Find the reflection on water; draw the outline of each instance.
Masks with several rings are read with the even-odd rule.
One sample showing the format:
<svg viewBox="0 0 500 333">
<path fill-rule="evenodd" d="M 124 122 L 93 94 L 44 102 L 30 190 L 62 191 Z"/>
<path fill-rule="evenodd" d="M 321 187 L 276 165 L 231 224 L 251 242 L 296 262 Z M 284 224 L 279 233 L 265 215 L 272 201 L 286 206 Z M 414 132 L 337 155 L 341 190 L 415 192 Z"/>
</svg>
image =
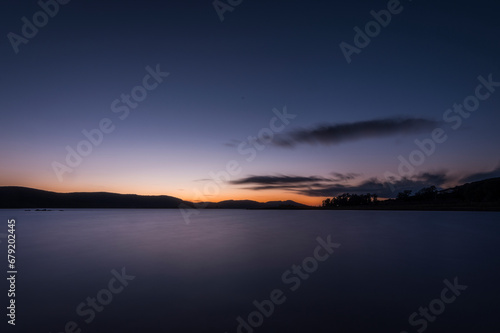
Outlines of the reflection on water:
<svg viewBox="0 0 500 333">
<path fill-rule="evenodd" d="M 452 281 L 455 276 L 469 288 L 434 321 L 428 325 L 427 332 L 496 332 L 500 271 L 498 256 L 500 245 L 500 213 L 465 212 L 299 211 L 205 210 L 186 226 L 178 210 L 72 210 L 45 212 L 3 210 L 4 219 L 15 217 L 17 221 L 18 295 L 17 325 L 13 332 L 64 332 L 66 323 L 72 320 L 84 332 L 237 332 L 238 316 L 248 321 L 248 315 L 258 310 L 254 302 L 269 307 L 260 311 L 269 314 L 273 289 L 281 291 L 281 303 L 273 305 L 272 313 L 256 328 L 240 328 L 240 332 L 384 332 L 416 331 L 420 327 L 408 324 L 409 315 L 439 296 L 445 279 Z M 285 283 L 281 275 L 314 254 L 318 237 L 328 237 L 341 245 L 326 261 L 317 261 L 317 268 L 305 278 L 300 277 L 300 288 L 290 290 L 294 283 Z M 110 280 L 123 268 L 134 277 L 120 293 L 112 293 L 112 301 L 94 311 L 96 317 L 88 323 L 89 314 L 82 316 L 75 312 L 79 304 L 97 296 L 101 290 L 109 290 Z M 100 299 L 106 299 L 106 292 L 101 292 Z"/>
</svg>

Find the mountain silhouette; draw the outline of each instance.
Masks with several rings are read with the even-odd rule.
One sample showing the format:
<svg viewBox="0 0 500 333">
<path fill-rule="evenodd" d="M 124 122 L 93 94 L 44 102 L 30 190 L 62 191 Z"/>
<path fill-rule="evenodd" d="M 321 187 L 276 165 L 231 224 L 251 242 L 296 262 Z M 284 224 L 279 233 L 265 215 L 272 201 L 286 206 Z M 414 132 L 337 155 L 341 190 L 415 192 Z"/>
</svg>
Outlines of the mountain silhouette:
<svg viewBox="0 0 500 333">
<path fill-rule="evenodd" d="M 251 200 L 227 200 L 219 202 L 204 202 L 194 203 L 170 196 L 162 195 L 151 196 L 147 195 L 125 194 L 102 192 L 86 192 L 60 193 L 24 187 L 5 186 L 0 188 L 0 208 L 22 208 L 26 209 L 47 208 L 61 209 L 66 208 L 178 208 L 235 209 L 309 209 L 320 208 L 301 204 L 291 200 L 281 201 L 258 202 Z M 410 191 L 403 191 L 397 198 L 377 202 L 375 197 L 367 201 L 367 204 L 347 205 L 347 209 L 403 209 L 426 210 L 474 210 L 478 209 L 493 210 L 500 210 L 500 178 L 492 178 L 458 186 L 448 189 L 438 190 L 433 186 L 423 189 L 412 196 Z M 341 207 L 333 207 L 336 200 L 341 197 L 324 200 L 322 208 L 343 208 Z M 350 202 L 352 195 L 345 194 L 346 199 Z"/>
<path fill-rule="evenodd" d="M 152 208 L 178 208 L 182 204 L 188 207 L 198 208 L 245 209 L 307 208 L 309 206 L 291 201 L 272 201 L 264 203 L 248 200 L 228 200 L 215 203 L 210 202 L 206 203 L 194 203 L 170 196 L 163 195 L 151 196 L 131 194 L 122 194 L 103 192 L 87 192 L 59 193 L 24 187 L 8 186 L 4 187 L 0 187 L 0 208 L 22 208 L 26 209 L 43 208 Z"/>
</svg>

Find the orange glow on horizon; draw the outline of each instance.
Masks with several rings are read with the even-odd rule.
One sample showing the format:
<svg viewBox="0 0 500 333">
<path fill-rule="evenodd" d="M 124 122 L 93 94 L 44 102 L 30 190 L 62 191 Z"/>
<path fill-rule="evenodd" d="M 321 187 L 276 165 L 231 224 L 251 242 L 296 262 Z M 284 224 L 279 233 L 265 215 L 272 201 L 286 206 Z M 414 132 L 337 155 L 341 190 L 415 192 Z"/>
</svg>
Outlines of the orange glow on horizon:
<svg viewBox="0 0 500 333">
<path fill-rule="evenodd" d="M 192 189 L 182 190 L 169 190 L 155 189 L 147 190 L 143 187 L 122 185 L 123 186 L 103 186 L 105 185 L 96 186 L 89 184 L 70 184 L 70 182 L 64 182 L 60 183 L 33 181 L 35 179 L 26 179 L 23 181 L 10 180 L 1 180 L 2 186 L 19 186 L 60 193 L 83 192 L 106 192 L 122 194 L 153 195 L 163 195 L 175 197 L 184 200 L 194 202 L 206 201 L 213 202 L 218 202 L 228 200 L 251 200 L 259 202 L 278 201 L 282 201 L 291 200 L 295 202 L 312 206 L 318 206 L 326 198 L 320 197 L 310 197 L 284 191 L 257 191 L 246 189 L 234 189 L 224 188 L 219 195 L 196 196 L 196 191 Z"/>
<path fill-rule="evenodd" d="M 197 202 L 204 201 L 218 202 L 228 200 L 251 200 L 260 202 L 277 201 L 284 201 L 291 200 L 303 204 L 312 206 L 316 206 L 321 205 L 321 203 L 324 198 L 313 197 L 309 197 L 301 195 L 293 194 L 287 192 L 283 192 L 280 194 L 274 193 L 276 194 L 262 195 L 264 194 L 255 195 L 255 191 L 248 191 L 247 194 L 240 194 L 232 196 L 227 196 L 223 195 L 215 197 L 214 195 L 213 199 L 203 200 L 191 200 L 187 198 L 183 198 L 184 200 Z"/>
</svg>

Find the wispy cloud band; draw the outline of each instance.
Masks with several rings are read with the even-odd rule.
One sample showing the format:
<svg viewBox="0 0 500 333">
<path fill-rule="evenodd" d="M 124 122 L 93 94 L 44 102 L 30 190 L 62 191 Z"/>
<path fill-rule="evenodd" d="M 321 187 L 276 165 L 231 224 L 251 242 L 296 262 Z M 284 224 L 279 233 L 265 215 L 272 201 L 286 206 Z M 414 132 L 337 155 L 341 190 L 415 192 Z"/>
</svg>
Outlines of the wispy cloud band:
<svg viewBox="0 0 500 333">
<path fill-rule="evenodd" d="M 376 194 L 381 197 L 394 197 L 396 194 L 386 182 L 374 177 L 368 179 L 362 180 L 355 185 L 346 183 L 345 179 L 351 180 L 360 176 L 357 174 L 350 174 L 332 173 L 334 177 L 330 178 L 315 176 L 306 177 L 302 176 L 279 175 L 269 176 L 250 176 L 229 182 L 233 185 L 247 185 L 245 188 L 253 190 L 283 190 L 313 197 L 330 197 L 337 196 L 343 193 L 360 194 L 369 193 Z M 439 186 L 449 182 L 451 178 L 444 172 L 440 172 L 432 173 L 426 172 L 407 178 L 403 178 L 391 184 L 394 188 L 402 191 L 408 189 L 415 191 L 431 185 Z"/>
<path fill-rule="evenodd" d="M 364 139 L 386 137 L 391 135 L 416 133 L 430 131 L 439 126 L 439 122 L 430 119 L 420 118 L 397 118 L 393 118 L 379 119 L 349 123 L 337 124 L 324 124 L 312 128 L 296 130 L 276 136 L 272 143 L 277 146 L 293 148 L 298 145 L 303 144 L 316 145 L 314 144 L 331 145 L 337 145 L 346 142 Z"/>
</svg>

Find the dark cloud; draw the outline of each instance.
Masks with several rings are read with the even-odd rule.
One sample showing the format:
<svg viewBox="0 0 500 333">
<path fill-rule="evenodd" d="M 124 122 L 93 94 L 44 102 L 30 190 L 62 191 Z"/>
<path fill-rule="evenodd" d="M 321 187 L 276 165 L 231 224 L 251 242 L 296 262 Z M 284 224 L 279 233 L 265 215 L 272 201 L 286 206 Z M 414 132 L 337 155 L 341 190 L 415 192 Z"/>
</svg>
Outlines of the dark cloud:
<svg viewBox="0 0 500 333">
<path fill-rule="evenodd" d="M 428 187 L 433 185 L 439 188 L 446 184 L 456 180 L 456 178 L 450 175 L 445 171 L 440 171 L 436 172 L 425 172 L 408 177 L 404 177 L 399 179 L 393 179 L 388 182 L 387 180 L 378 182 L 386 186 L 380 195 L 388 198 L 392 197 L 396 197 L 398 193 L 407 190 L 411 190 L 412 192 L 416 192 L 424 187 Z"/>
<path fill-rule="evenodd" d="M 444 184 L 454 179 L 454 178 L 449 175 L 446 171 L 442 171 L 433 173 L 429 172 L 425 172 L 420 174 L 415 175 L 412 179 L 414 181 L 420 182 L 420 183 L 432 185 L 436 185 L 436 186 Z"/>
<path fill-rule="evenodd" d="M 381 182 L 376 179 L 369 179 L 357 185 L 332 184 L 330 185 L 326 184 L 322 184 L 322 186 L 311 187 L 307 188 L 298 188 L 294 191 L 300 194 L 316 197 L 332 197 L 337 196 L 343 193 L 357 194 L 370 193 L 376 194 L 382 197 L 388 190 L 387 185 Z"/>
<path fill-rule="evenodd" d="M 284 175 L 279 176 L 251 176 L 238 180 L 231 181 L 232 184 L 243 184 L 266 185 L 270 185 L 293 184 L 300 184 L 328 180 L 321 177 L 311 176 L 313 177 L 288 176 Z"/>
<path fill-rule="evenodd" d="M 294 147 L 300 144 L 311 144 L 334 145 L 349 141 L 353 141 L 363 139 L 385 137 L 398 134 L 406 134 L 430 131 L 439 126 L 439 122 L 433 120 L 421 118 L 389 118 L 341 124 L 328 124 L 320 125 L 310 129 L 305 129 L 295 130 L 275 137 L 273 141 L 273 145 L 284 147 Z"/>
<path fill-rule="evenodd" d="M 397 180 L 393 180 L 389 183 L 376 178 L 369 178 L 355 185 L 346 183 L 346 180 L 351 180 L 358 177 L 358 174 L 349 174 L 331 173 L 336 178 L 327 178 L 315 176 L 308 177 L 283 175 L 277 176 L 251 176 L 230 182 L 234 185 L 250 185 L 247 189 L 258 190 L 283 190 L 313 197 L 332 197 L 337 196 L 343 193 L 360 194 L 369 193 L 376 194 L 380 197 L 385 197 L 387 198 L 396 197 L 398 193 L 404 190 L 411 190 L 415 192 L 425 187 L 433 185 L 439 187 L 451 180 L 446 172 L 439 172 L 433 173 L 427 172 L 412 176 L 411 178 L 402 178 Z"/>
<path fill-rule="evenodd" d="M 353 173 L 348 173 L 344 174 L 336 172 L 332 172 L 331 174 L 334 178 L 331 180 L 340 181 L 345 181 L 352 180 L 360 176 L 361 176 L 361 174 Z"/>
<path fill-rule="evenodd" d="M 325 186 L 305 188 L 301 189 L 298 188 L 294 191 L 304 195 L 319 197 L 332 197 L 337 196 L 343 193 L 360 194 L 369 193 L 376 194 L 380 197 L 388 198 L 392 198 L 396 197 L 398 193 L 404 190 L 411 190 L 412 192 L 416 192 L 422 188 L 434 185 L 434 186 L 439 187 L 444 184 L 441 182 L 437 183 L 415 178 L 410 179 L 406 178 L 390 183 L 390 184 L 377 178 L 373 178 L 364 181 L 356 185 L 350 185 L 334 184 L 330 186 L 323 184 Z"/>
<path fill-rule="evenodd" d="M 465 183 L 483 180 L 486 179 L 500 177 L 500 164 L 498 167 L 488 172 L 481 172 L 468 175 L 460 180 L 460 182 Z"/>
</svg>

